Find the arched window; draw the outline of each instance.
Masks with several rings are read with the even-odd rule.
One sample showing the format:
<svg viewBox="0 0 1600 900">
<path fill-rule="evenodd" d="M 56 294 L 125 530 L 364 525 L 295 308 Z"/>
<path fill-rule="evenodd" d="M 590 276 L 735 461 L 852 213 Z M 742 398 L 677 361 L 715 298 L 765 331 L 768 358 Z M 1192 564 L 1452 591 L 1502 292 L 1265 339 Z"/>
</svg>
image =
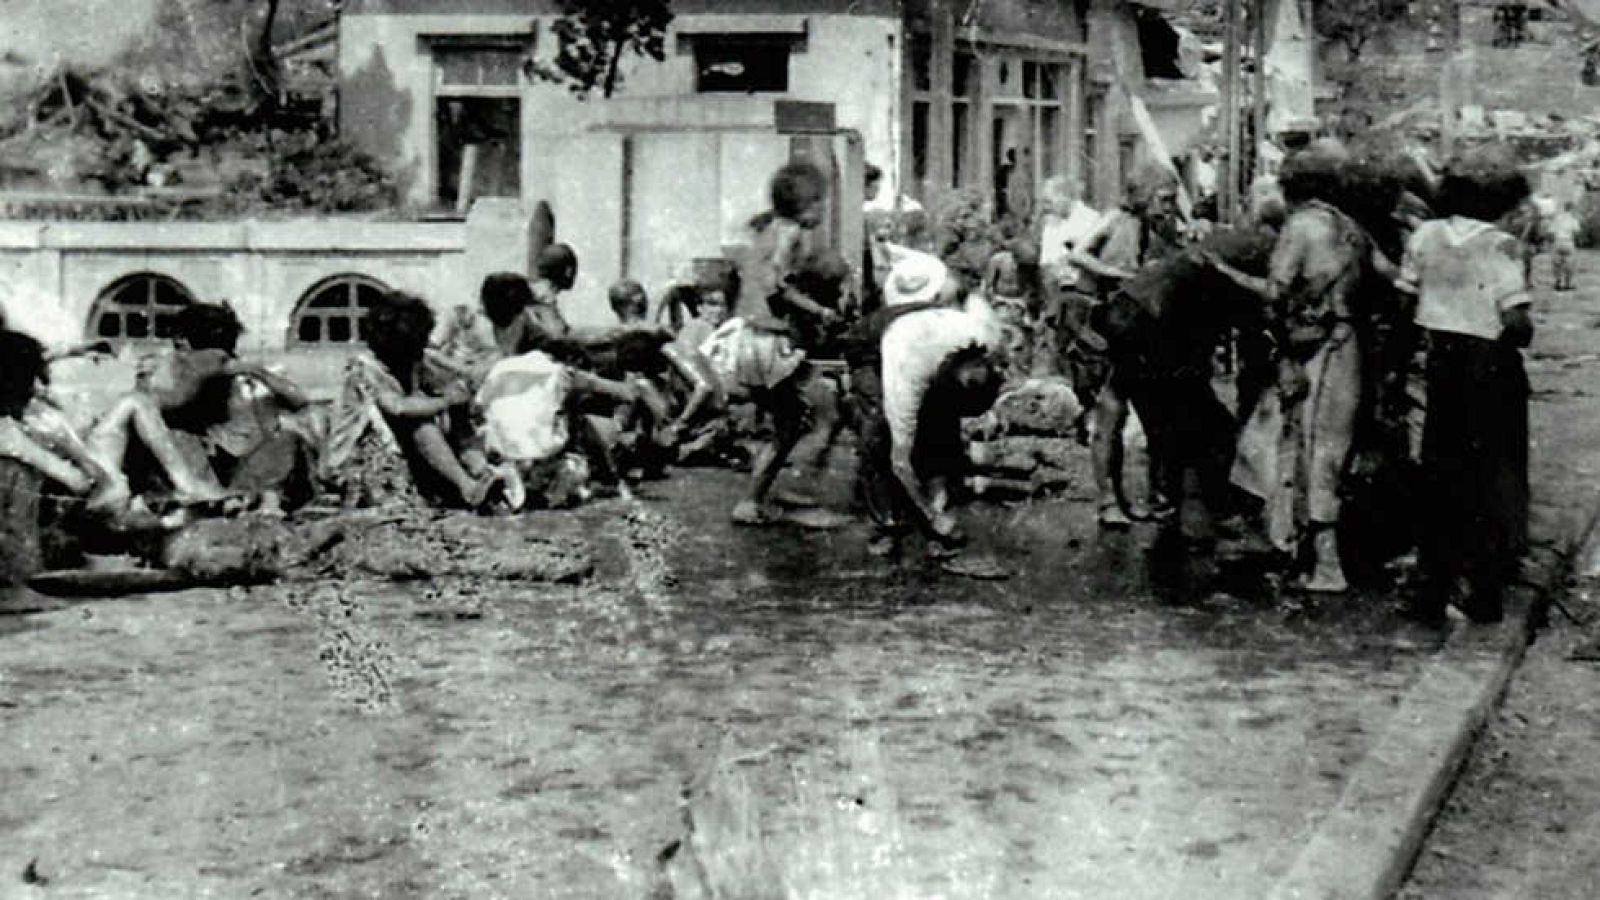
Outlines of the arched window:
<svg viewBox="0 0 1600 900">
<path fill-rule="evenodd" d="M 388 287 L 375 280 L 361 275 L 347 274 L 330 277 L 316 284 L 301 298 L 290 326 L 288 341 L 291 345 L 341 345 L 358 343 L 365 338 L 364 320 L 375 300 L 388 291 Z"/>
<path fill-rule="evenodd" d="M 142 272 L 125 276 L 115 281 L 102 292 L 92 307 L 87 331 L 91 337 L 108 339 L 117 342 L 165 339 L 172 338 L 174 319 L 178 311 L 195 302 L 193 294 L 175 279 L 156 273 Z"/>
</svg>

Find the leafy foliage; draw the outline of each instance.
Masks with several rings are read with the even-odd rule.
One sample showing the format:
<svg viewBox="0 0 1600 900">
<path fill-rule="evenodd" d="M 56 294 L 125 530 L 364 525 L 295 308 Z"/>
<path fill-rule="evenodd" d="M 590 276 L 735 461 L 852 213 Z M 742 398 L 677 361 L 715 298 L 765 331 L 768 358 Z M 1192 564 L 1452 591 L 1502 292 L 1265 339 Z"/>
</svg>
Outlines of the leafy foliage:
<svg viewBox="0 0 1600 900">
<path fill-rule="evenodd" d="M 987 193 L 974 187 L 943 194 L 936 199 L 931 210 L 931 223 L 934 243 L 933 250 L 953 270 L 975 285 L 981 279 L 991 257 L 1006 244 L 1006 235 L 1001 226 L 993 220 Z"/>
<path fill-rule="evenodd" d="M 1317 33 L 1325 40 L 1343 45 L 1349 62 L 1358 60 L 1364 47 L 1375 37 L 1407 16 L 1409 4 L 1403 0 L 1318 0 L 1314 3 L 1313 22 Z"/>
<path fill-rule="evenodd" d="M 611 97 L 622 81 L 620 66 L 624 57 L 630 54 L 664 61 L 666 30 L 673 17 L 668 0 L 558 0 L 562 13 L 551 27 L 557 38 L 557 49 L 553 66 L 535 66 L 535 73 L 550 80 L 567 83 L 574 94 L 584 96 L 598 89 L 603 97 Z"/>
<path fill-rule="evenodd" d="M 394 207 L 399 196 L 395 178 L 372 157 L 343 140 L 328 140 L 312 130 L 244 135 L 246 146 L 267 160 L 266 174 L 248 170 L 236 176 L 223 192 L 223 202 L 241 214 L 268 209 L 285 214 L 362 212 Z"/>
</svg>

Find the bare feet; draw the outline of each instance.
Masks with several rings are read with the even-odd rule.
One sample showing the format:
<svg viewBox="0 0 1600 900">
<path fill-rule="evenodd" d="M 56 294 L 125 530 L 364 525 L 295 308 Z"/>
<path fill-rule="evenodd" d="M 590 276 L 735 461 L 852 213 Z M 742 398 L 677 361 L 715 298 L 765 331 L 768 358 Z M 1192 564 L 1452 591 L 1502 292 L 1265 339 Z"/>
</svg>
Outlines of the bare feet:
<svg viewBox="0 0 1600 900">
<path fill-rule="evenodd" d="M 90 513 L 99 514 L 116 515 L 126 510 L 132 498 L 131 488 L 125 479 L 118 478 L 104 480 L 86 499 L 86 508 Z"/>
<path fill-rule="evenodd" d="M 1112 530 L 1126 530 L 1132 526 L 1133 521 L 1123 509 L 1119 503 L 1113 502 L 1101 504 L 1098 514 L 1098 522 L 1101 528 Z"/>
<path fill-rule="evenodd" d="M 764 525 L 772 523 L 775 519 L 755 501 L 746 499 L 736 505 L 731 514 L 731 519 L 735 524 L 746 525 Z"/>
</svg>

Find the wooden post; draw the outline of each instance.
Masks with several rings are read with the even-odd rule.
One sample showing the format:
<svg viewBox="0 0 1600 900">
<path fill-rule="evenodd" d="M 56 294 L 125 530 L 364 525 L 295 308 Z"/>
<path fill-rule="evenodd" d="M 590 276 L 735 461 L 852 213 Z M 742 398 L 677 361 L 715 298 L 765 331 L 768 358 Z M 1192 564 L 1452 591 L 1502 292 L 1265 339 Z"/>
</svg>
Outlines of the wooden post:
<svg viewBox="0 0 1600 900">
<path fill-rule="evenodd" d="M 1227 0 L 1224 42 L 1222 100 L 1222 119 L 1226 134 L 1227 158 L 1223 181 L 1219 194 L 1220 217 L 1225 224 L 1235 221 L 1241 175 L 1241 152 L 1239 106 L 1240 68 L 1239 64 L 1242 9 L 1242 0 Z"/>
<path fill-rule="evenodd" d="M 1069 65 L 1065 89 L 1064 156 L 1061 169 L 1069 181 L 1077 185 L 1080 196 L 1074 199 L 1086 199 L 1089 194 L 1088 189 L 1089 173 L 1085 173 L 1085 82 L 1087 75 L 1084 54 L 1074 54 Z"/>
<path fill-rule="evenodd" d="M 1430 34 L 1437 36 L 1438 50 L 1443 56 L 1443 63 L 1440 67 L 1439 95 L 1440 137 L 1439 149 L 1441 161 L 1449 159 L 1455 151 L 1459 135 L 1458 112 L 1465 96 L 1464 69 L 1460 56 L 1459 31 L 1452 20 L 1450 3 L 1440 2 L 1433 7 L 1433 18 L 1429 26 Z"/>
<path fill-rule="evenodd" d="M 1254 63 L 1252 90 L 1253 156 L 1254 160 L 1253 177 L 1264 176 L 1262 147 L 1267 138 L 1267 83 L 1266 62 L 1268 21 L 1270 12 L 1276 8 L 1274 0 L 1252 0 L 1253 26 L 1252 30 Z"/>
<path fill-rule="evenodd" d="M 953 123 L 952 106 L 954 49 L 955 42 L 953 13 L 946 0 L 932 0 L 929 4 L 931 23 L 930 77 L 931 81 L 930 102 L 928 121 L 928 143 L 927 178 L 935 192 L 942 193 L 950 189 L 953 175 L 952 144 Z"/>
</svg>

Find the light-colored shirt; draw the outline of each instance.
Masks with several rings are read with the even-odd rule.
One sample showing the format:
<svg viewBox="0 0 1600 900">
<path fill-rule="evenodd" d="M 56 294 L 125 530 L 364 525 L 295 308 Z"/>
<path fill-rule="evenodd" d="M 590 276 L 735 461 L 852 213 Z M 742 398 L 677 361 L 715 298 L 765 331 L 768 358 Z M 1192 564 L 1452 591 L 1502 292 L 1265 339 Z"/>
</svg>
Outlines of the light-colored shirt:
<svg viewBox="0 0 1600 900">
<path fill-rule="evenodd" d="M 1576 249 L 1576 240 L 1580 228 L 1580 224 L 1576 216 L 1569 211 L 1564 210 L 1551 217 L 1547 228 L 1553 247 L 1558 250 L 1571 251 Z"/>
<path fill-rule="evenodd" d="M 1274 248 L 1269 265 L 1270 276 L 1289 315 L 1305 319 L 1322 317 L 1347 318 L 1351 315 L 1350 298 L 1363 274 L 1363 263 L 1371 248 L 1355 223 L 1333 208 L 1319 202 L 1313 202 L 1296 210 L 1286 222 Z"/>
<path fill-rule="evenodd" d="M 1095 231 L 1101 219 L 1100 213 L 1081 201 L 1074 201 L 1068 216 L 1048 215 L 1044 217 L 1040 235 L 1040 265 L 1046 272 L 1053 273 L 1057 283 L 1071 283 L 1076 280 L 1078 273 L 1068 260 L 1070 252 L 1079 248 Z"/>
<path fill-rule="evenodd" d="M 1426 329 L 1474 336 L 1495 341 L 1502 332 L 1501 312 L 1530 302 L 1516 238 L 1486 222 L 1461 217 L 1425 222 L 1410 238 L 1402 265 L 1402 281 L 1415 287 L 1419 298 L 1414 320 Z"/>
<path fill-rule="evenodd" d="M 927 391 L 940 367 L 953 352 L 975 345 L 995 352 L 1001 344 L 1001 327 L 995 312 L 981 296 L 972 295 L 961 309 L 942 307 L 909 313 L 891 323 L 881 338 L 884 414 L 888 423 L 893 447 L 909 448 L 914 445 L 918 422 Z"/>
<path fill-rule="evenodd" d="M 533 462 L 550 458 L 565 448 L 569 438 L 568 422 L 564 410 L 572 379 L 566 367 L 540 351 L 531 352 L 501 360 L 492 367 L 475 397 L 474 404 L 483 416 L 482 436 L 485 448 L 497 458 L 520 462 Z"/>
</svg>

